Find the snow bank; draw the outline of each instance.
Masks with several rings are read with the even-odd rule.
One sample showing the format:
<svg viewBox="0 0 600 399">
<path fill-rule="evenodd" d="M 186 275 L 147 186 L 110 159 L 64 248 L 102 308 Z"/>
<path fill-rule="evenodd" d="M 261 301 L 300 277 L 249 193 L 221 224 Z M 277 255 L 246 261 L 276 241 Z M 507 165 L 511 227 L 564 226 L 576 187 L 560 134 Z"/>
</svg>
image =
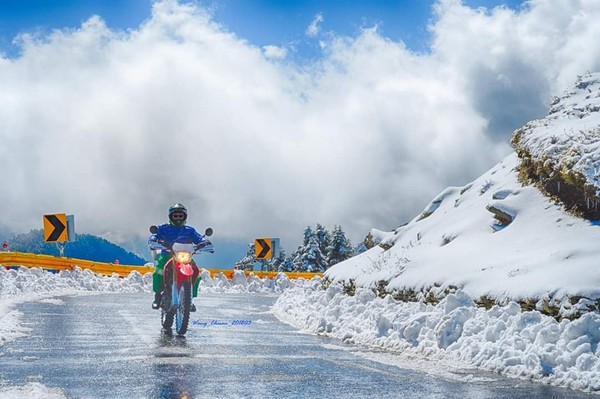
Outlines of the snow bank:
<svg viewBox="0 0 600 399">
<path fill-rule="evenodd" d="M 502 307 L 495 306 L 488 310 L 477 308 L 470 297 L 462 291 L 451 294 L 435 306 L 419 302 L 399 302 L 388 296 L 379 299 L 372 290 L 358 288 L 354 296 L 345 295 L 340 284 L 333 284 L 323 290 L 321 280 L 317 278 L 286 290 L 278 299 L 273 309 L 278 318 L 296 327 L 312 333 L 323 333 L 349 342 L 376 347 L 454 365 L 458 362 L 466 367 L 477 367 L 511 376 L 530 379 L 545 383 L 587 391 L 600 391 L 600 315 L 589 313 L 574 321 L 557 321 L 536 311 L 522 312 L 520 306 L 513 301 Z"/>
<path fill-rule="evenodd" d="M 83 270 L 77 267 L 70 271 L 62 271 L 58 273 L 53 273 L 37 268 L 19 268 L 8 270 L 0 265 L 0 298 L 12 298 L 29 295 L 52 294 L 57 295 L 86 292 L 152 292 L 152 273 L 147 273 L 143 275 L 136 271 L 131 272 L 127 277 L 121 278 L 116 274 L 109 276 L 95 274 L 89 270 Z M 206 269 L 201 269 L 201 277 L 200 290 L 204 292 L 238 292 L 275 293 L 281 292 L 291 285 L 289 278 L 283 273 L 279 273 L 274 279 L 260 278 L 251 273 L 247 278 L 243 271 L 235 271 L 233 281 L 228 280 L 223 274 L 219 274 L 212 278 Z"/>
<path fill-rule="evenodd" d="M 60 388 L 49 388 L 37 382 L 33 382 L 20 387 L 3 387 L 0 382 L 0 397 L 4 398 L 19 399 L 66 399 L 67 397 Z"/>
<path fill-rule="evenodd" d="M 201 291 L 206 292 L 215 292 L 219 293 L 224 292 L 230 292 L 274 293 L 280 293 L 294 283 L 283 273 L 279 273 L 274 279 L 266 278 L 259 278 L 251 272 L 247 277 L 244 272 L 240 270 L 236 270 L 232 280 L 227 279 L 221 272 L 212 278 L 207 270 L 203 269 L 201 275 L 202 279 L 200 287 Z"/>
<path fill-rule="evenodd" d="M 83 270 L 75 267 L 72 271 L 62 271 L 58 273 L 52 273 L 39 268 L 20 268 L 8 270 L 0 266 L 0 297 L 6 297 L 37 294 L 64 292 L 130 292 L 147 291 L 151 283 L 151 275 L 142 275 L 136 271 L 121 279 L 116 273 L 112 276 L 104 276 L 94 273 L 89 270 Z"/>
<path fill-rule="evenodd" d="M 23 315 L 21 312 L 14 310 L 10 310 L 11 302 L 4 302 L 0 307 L 0 346 L 2 346 L 5 342 L 14 340 L 21 337 L 27 336 L 30 329 L 20 325 Z"/>
</svg>

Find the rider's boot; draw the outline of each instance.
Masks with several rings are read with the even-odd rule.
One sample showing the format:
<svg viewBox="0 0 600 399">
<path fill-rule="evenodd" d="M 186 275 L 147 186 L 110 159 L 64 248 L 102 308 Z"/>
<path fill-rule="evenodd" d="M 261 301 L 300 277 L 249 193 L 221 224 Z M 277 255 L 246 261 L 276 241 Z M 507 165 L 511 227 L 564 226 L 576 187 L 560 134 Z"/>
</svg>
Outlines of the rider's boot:
<svg viewBox="0 0 600 399">
<path fill-rule="evenodd" d="M 160 293 L 155 293 L 155 297 L 153 302 L 152 305 L 152 309 L 159 309 L 160 307 L 162 296 L 162 294 Z"/>
<path fill-rule="evenodd" d="M 162 305 L 165 310 L 169 310 L 171 306 L 171 302 L 172 298 L 171 288 L 168 286 L 166 286 L 162 294 Z"/>
</svg>

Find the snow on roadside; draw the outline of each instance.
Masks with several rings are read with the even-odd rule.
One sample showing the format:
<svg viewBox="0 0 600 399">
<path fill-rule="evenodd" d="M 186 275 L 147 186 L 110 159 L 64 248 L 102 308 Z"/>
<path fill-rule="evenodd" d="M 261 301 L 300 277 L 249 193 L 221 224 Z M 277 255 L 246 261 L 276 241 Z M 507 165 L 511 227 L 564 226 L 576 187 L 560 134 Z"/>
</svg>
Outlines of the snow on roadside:
<svg viewBox="0 0 600 399">
<path fill-rule="evenodd" d="M 19 325 L 23 315 L 21 312 L 14 310 L 10 310 L 10 308 L 13 303 L 7 302 L 0 305 L 0 347 L 6 342 L 14 340 L 21 337 L 27 336 L 30 329 Z"/>
<path fill-rule="evenodd" d="M 24 295 L 62 292 L 66 291 L 83 292 L 130 292 L 147 291 L 152 279 L 150 275 L 143 276 L 138 272 L 134 272 L 121 280 L 118 275 L 106 276 L 95 274 L 89 270 L 83 270 L 75 267 L 72 271 L 62 271 L 58 273 L 52 273 L 39 268 L 28 268 L 24 267 L 8 270 L 0 266 L 0 297 L 12 297 Z"/>
<path fill-rule="evenodd" d="M 208 270 L 202 269 L 201 276 L 200 290 L 203 292 L 216 293 L 228 292 L 229 293 L 235 292 L 272 293 L 280 293 L 292 285 L 291 280 L 283 273 L 279 273 L 274 279 L 264 278 L 260 278 L 253 274 L 246 276 L 243 271 L 239 270 L 235 271 L 232 281 L 228 279 L 221 273 L 211 278 Z"/>
<path fill-rule="evenodd" d="M 3 387 L 0 381 L 0 398 L 23 399 L 66 399 L 67 397 L 60 388 L 49 388 L 37 382 L 32 382 L 20 387 Z"/>
<path fill-rule="evenodd" d="M 332 284 L 326 289 L 321 289 L 321 280 L 317 278 L 286 290 L 275 303 L 273 311 L 280 320 L 311 333 L 322 333 L 349 342 L 378 348 L 454 365 L 458 363 L 470 368 L 475 367 L 501 373 L 508 376 L 530 379 L 540 382 L 591 392 L 600 391 L 600 315 L 589 313 L 574 321 L 564 320 L 560 322 L 537 311 L 523 312 L 517 303 L 511 302 L 502 307 L 495 306 L 488 310 L 477 308 L 469 296 L 461 291 L 449 295 L 435 306 L 419 302 L 411 303 L 395 301 L 390 295 L 380 299 L 369 289 L 358 288 L 354 296 L 345 295 L 340 285 Z"/>
<path fill-rule="evenodd" d="M 136 271 L 132 272 L 126 278 L 121 278 L 117 275 L 107 276 L 96 274 L 89 270 L 83 270 L 77 267 L 70 271 L 62 271 L 58 273 L 53 273 L 37 268 L 27 268 L 23 267 L 8 270 L 0 265 L 0 296 L 6 304 L 7 299 L 16 299 L 34 295 L 37 300 L 39 295 L 44 294 L 55 296 L 69 294 L 91 292 L 112 292 L 116 293 L 137 292 L 152 292 L 152 273 L 147 273 L 143 275 Z M 288 277 L 283 273 L 278 274 L 274 279 L 260 278 L 253 274 L 246 276 L 243 271 L 235 271 L 233 280 L 228 280 L 222 273 L 211 278 L 210 273 L 202 268 L 200 288 L 201 292 L 241 292 L 280 293 L 292 284 Z M 0 307 L 0 316 L 4 313 Z"/>
</svg>

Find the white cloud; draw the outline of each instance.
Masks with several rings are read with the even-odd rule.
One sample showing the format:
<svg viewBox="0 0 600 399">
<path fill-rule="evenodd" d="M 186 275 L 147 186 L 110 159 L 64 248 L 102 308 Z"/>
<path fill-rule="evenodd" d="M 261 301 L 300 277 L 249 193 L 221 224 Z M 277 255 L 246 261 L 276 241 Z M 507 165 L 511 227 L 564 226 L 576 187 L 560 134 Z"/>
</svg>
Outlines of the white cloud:
<svg viewBox="0 0 600 399">
<path fill-rule="evenodd" d="M 320 32 L 321 28 L 320 26 L 324 20 L 323 16 L 321 13 L 317 13 L 314 18 L 306 30 L 306 35 L 310 37 L 316 37 Z"/>
<path fill-rule="evenodd" d="M 600 47 L 594 38 L 600 36 L 600 25 L 594 22 L 600 14 L 600 3 L 583 0 L 564 1 L 560 0 L 535 0 L 524 3 L 524 8 L 518 12 L 502 7 L 487 11 L 483 9 L 474 10 L 463 6 L 457 0 L 441 0 L 436 7 L 437 19 L 431 28 L 434 37 L 432 51 L 439 59 L 440 64 L 464 82 L 464 88 L 471 95 L 475 109 L 490 119 L 489 133 L 504 140 L 505 130 L 521 125 L 532 117 L 546 112 L 551 97 L 558 94 L 574 81 L 577 76 L 600 68 Z M 510 104 L 509 108 L 499 104 Z"/>
<path fill-rule="evenodd" d="M 271 45 L 266 45 L 268 46 L 263 46 L 263 51 L 265 55 L 267 58 L 276 59 L 285 59 L 287 55 L 287 48 Z"/>
<path fill-rule="evenodd" d="M 600 46 L 597 42 L 599 5 L 588 1 L 532 1 L 520 13 L 502 8 L 489 12 L 471 10 L 457 1 L 440 1 L 432 28 L 432 54 L 416 54 L 370 29 L 353 38 L 332 37 L 323 60 L 309 68 L 272 61 L 266 52 L 225 31 L 201 9 L 171 1 L 155 3 L 152 17 L 137 29 L 126 32 L 110 31 L 99 18 L 92 18 L 76 30 L 58 31 L 46 37 L 21 36 L 22 55 L 15 59 L 0 59 L 0 160 L 4 181 L 0 195 L 1 224 L 25 231 L 40 227 L 42 213 L 63 212 L 75 214 L 79 232 L 146 233 L 147 225 L 164 220 L 167 207 L 175 201 L 188 205 L 192 226 L 212 225 L 222 238 L 249 240 L 256 236 L 279 236 L 287 250 L 294 248 L 304 226 L 318 222 L 328 226 L 340 223 L 356 242 L 372 227 L 391 229 L 413 217 L 443 187 L 468 183 L 509 152 L 509 135 L 525 121 L 545 114 L 549 98 L 588 70 L 600 70 Z"/>
</svg>

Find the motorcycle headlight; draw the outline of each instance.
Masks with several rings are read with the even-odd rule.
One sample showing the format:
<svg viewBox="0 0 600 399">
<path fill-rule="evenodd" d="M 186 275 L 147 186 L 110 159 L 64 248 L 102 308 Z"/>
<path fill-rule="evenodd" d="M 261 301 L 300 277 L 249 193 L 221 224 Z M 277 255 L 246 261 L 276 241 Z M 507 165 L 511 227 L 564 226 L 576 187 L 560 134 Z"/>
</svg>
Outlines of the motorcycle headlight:
<svg viewBox="0 0 600 399">
<path fill-rule="evenodd" d="M 192 254 L 189 252 L 177 252 L 175 257 L 177 262 L 182 263 L 190 263 L 190 262 L 192 258 Z"/>
</svg>

